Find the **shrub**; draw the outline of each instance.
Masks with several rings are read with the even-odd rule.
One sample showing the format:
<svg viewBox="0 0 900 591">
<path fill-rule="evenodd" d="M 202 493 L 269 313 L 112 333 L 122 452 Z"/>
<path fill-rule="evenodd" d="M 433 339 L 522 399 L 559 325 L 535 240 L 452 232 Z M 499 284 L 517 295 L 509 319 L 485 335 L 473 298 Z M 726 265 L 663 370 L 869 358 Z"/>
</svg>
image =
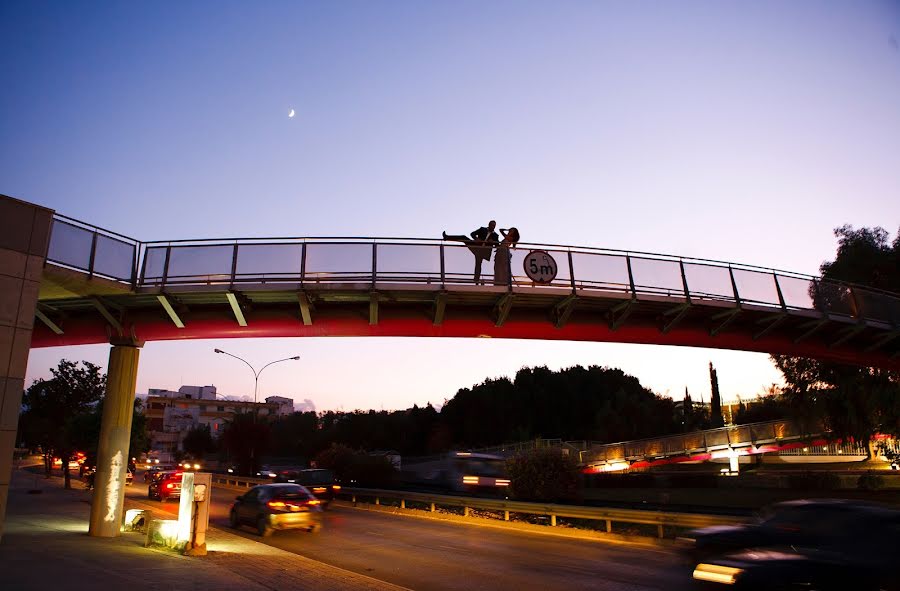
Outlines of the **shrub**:
<svg viewBox="0 0 900 591">
<path fill-rule="evenodd" d="M 878 490 L 884 487 L 885 482 L 883 476 L 870 472 L 869 472 L 860 476 L 857 481 L 857 488 L 861 490 L 870 491 Z"/>
<path fill-rule="evenodd" d="M 506 464 L 511 480 L 511 492 L 513 497 L 520 500 L 537 501 L 555 501 L 576 499 L 577 495 L 580 472 L 577 462 L 574 457 L 562 454 L 559 449 L 546 448 L 531 451 L 511 458 Z"/>
<path fill-rule="evenodd" d="M 790 488 L 808 490 L 832 490 L 840 487 L 840 478 L 835 474 L 831 472 L 803 472 L 788 475 L 788 483 Z"/>
<path fill-rule="evenodd" d="M 394 479 L 395 471 L 393 464 L 385 456 L 371 456 L 363 452 L 357 452 L 346 446 L 338 444 L 333 444 L 318 454 L 315 460 L 317 467 L 330 469 L 334 472 L 337 479 L 345 485 L 353 485 L 363 487 L 382 487 L 390 485 Z"/>
</svg>

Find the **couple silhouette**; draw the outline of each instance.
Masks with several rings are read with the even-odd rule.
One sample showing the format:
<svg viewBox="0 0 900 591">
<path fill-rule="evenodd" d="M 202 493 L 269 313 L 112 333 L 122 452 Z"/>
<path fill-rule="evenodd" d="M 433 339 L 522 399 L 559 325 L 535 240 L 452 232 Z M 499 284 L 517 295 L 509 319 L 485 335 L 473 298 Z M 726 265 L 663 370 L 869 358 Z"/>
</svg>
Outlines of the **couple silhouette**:
<svg viewBox="0 0 900 591">
<path fill-rule="evenodd" d="M 481 227 L 471 232 L 469 236 L 461 235 L 449 235 L 443 231 L 443 240 L 463 242 L 469 249 L 475 258 L 474 277 L 474 284 L 484 285 L 481 275 L 483 262 L 491 260 L 492 253 L 494 257 L 493 285 L 509 285 L 511 280 L 510 251 L 520 239 L 519 231 L 514 227 L 498 230 L 503 236 L 502 242 L 495 230 L 497 221 L 491 220 L 486 227 Z"/>
</svg>

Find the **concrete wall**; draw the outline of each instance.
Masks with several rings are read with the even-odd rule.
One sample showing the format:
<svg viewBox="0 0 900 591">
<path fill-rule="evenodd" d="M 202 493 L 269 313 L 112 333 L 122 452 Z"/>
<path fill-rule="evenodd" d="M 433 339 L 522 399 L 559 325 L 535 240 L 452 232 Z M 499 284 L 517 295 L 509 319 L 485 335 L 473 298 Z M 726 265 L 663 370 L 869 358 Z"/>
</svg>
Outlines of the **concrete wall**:
<svg viewBox="0 0 900 591">
<path fill-rule="evenodd" d="M 35 308 L 38 298 L 44 262 L 47 252 L 53 211 L 0 195 L 0 538 L 2 536 L 17 428 L 33 326 Z"/>
</svg>

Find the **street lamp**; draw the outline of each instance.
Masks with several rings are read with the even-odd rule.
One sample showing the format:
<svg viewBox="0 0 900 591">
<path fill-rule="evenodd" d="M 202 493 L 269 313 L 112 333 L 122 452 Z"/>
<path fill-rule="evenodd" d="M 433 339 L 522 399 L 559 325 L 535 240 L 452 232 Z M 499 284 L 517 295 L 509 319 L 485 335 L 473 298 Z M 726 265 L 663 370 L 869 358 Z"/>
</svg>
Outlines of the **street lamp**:
<svg viewBox="0 0 900 591">
<path fill-rule="evenodd" d="M 292 360 L 299 360 L 300 356 L 297 356 L 276 360 L 269 363 L 264 366 L 258 371 L 255 370 L 251 364 L 242 358 L 217 348 L 213 352 L 220 354 L 224 354 L 239 360 L 246 364 L 250 368 L 254 375 L 255 382 L 254 391 L 254 403 L 257 404 L 258 379 L 263 370 L 276 363 Z"/>
<path fill-rule="evenodd" d="M 292 360 L 300 360 L 299 356 L 276 360 L 269 363 L 264 366 L 258 371 L 248 362 L 242 358 L 217 348 L 213 351 L 218 354 L 224 354 L 239 360 L 248 366 L 254 374 L 255 383 L 254 390 L 254 411 L 252 417 L 254 425 L 256 423 L 257 411 L 256 405 L 257 401 L 258 382 L 259 376 L 267 367 L 276 363 Z M 255 472 L 256 468 L 255 445 L 251 439 L 250 444 L 250 453 L 251 473 Z"/>
</svg>

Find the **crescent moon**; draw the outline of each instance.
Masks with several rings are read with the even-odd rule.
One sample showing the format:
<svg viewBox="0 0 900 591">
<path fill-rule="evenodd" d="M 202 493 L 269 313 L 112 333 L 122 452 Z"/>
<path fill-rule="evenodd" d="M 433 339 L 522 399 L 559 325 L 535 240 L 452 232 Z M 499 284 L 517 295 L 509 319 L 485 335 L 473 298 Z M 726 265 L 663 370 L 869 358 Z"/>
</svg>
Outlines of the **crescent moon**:
<svg viewBox="0 0 900 591">
<path fill-rule="evenodd" d="M 288 118 L 293 118 L 295 115 L 295 110 L 293 109 L 291 109 L 288 116 L 290 117 Z"/>
</svg>

